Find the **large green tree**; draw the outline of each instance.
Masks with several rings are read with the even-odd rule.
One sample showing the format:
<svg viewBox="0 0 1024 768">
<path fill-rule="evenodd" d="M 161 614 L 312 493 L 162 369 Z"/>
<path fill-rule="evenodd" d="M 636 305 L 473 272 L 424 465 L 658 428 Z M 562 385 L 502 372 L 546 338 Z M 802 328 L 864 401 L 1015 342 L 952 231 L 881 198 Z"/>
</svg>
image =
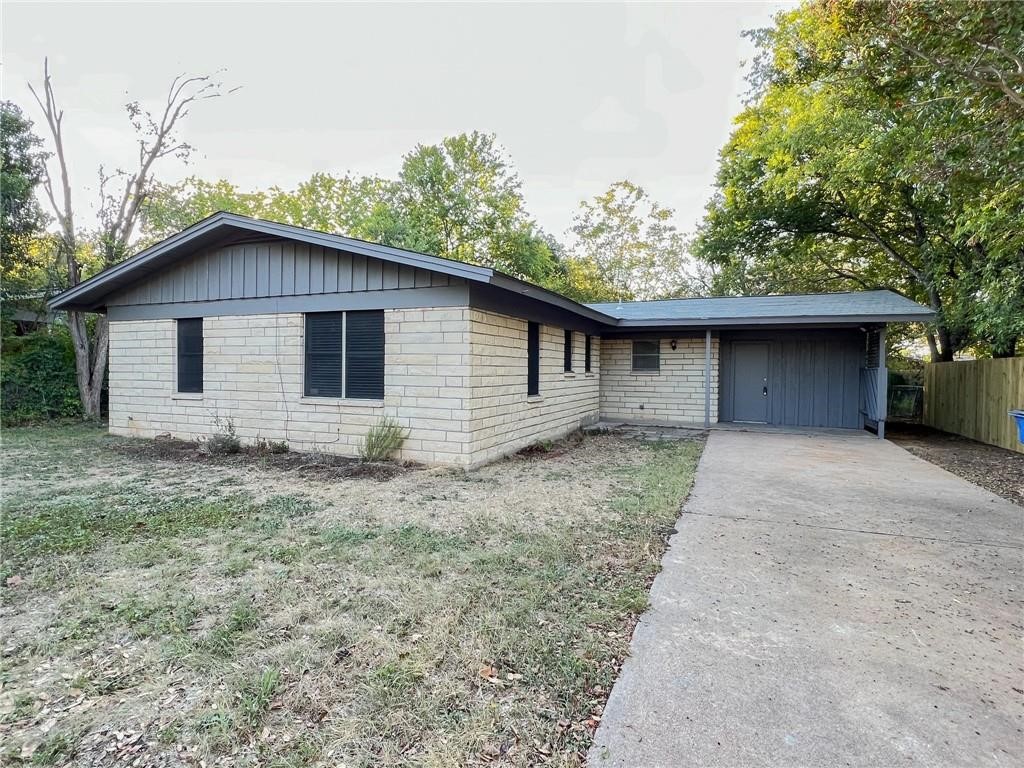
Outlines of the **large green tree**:
<svg viewBox="0 0 1024 768">
<path fill-rule="evenodd" d="M 626 180 L 613 183 L 607 191 L 581 203 L 572 225 L 576 242 L 567 268 L 578 272 L 578 279 L 594 285 L 604 298 L 647 300 L 690 295 L 691 291 L 686 273 L 686 248 L 683 236 L 672 222 L 673 211 L 652 200 L 642 187 Z"/>
<path fill-rule="evenodd" d="M 39 277 L 45 270 L 45 249 L 39 247 L 38 238 L 46 224 L 46 218 L 36 197 L 36 191 L 44 176 L 46 157 L 41 148 L 43 142 L 32 130 L 33 124 L 13 102 L 0 102 L 0 275 L 5 293 L 24 292 L 43 287 Z"/>
<path fill-rule="evenodd" d="M 219 210 L 224 210 L 340 234 L 492 267 L 519 277 L 543 283 L 549 282 L 558 268 L 550 243 L 526 212 L 519 177 L 492 135 L 474 132 L 446 138 L 436 145 L 419 145 L 405 156 L 397 179 L 318 173 L 291 191 L 275 187 L 263 192 L 243 192 L 227 181 L 207 182 L 192 178 L 178 185 L 161 187 L 147 200 L 143 230 L 148 240 L 164 238 Z"/>
<path fill-rule="evenodd" d="M 758 292 L 887 287 L 929 304 L 939 315 L 928 336 L 934 360 L 947 359 L 971 344 L 1001 355 L 1011 354 L 1024 330 L 1024 230 L 1019 223 L 1024 204 L 1024 136 L 1020 127 L 1024 118 L 1024 3 L 813 0 L 778 16 L 774 28 L 755 34 L 761 52 L 751 72 L 752 96 L 721 156 L 716 193 L 694 244 L 695 254 L 717 268 L 716 288 L 723 292 Z"/>
</svg>

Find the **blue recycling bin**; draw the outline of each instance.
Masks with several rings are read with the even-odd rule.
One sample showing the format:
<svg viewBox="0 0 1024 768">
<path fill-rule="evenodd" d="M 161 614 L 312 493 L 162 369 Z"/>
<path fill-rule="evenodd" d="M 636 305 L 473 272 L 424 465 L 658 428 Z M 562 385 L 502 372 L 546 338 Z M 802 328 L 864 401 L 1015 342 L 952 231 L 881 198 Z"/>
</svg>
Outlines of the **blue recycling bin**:
<svg viewBox="0 0 1024 768">
<path fill-rule="evenodd" d="M 1024 444 L 1024 410 L 1012 410 L 1008 412 L 1010 416 L 1014 418 L 1016 422 L 1018 430 L 1018 438 L 1020 443 Z"/>
</svg>

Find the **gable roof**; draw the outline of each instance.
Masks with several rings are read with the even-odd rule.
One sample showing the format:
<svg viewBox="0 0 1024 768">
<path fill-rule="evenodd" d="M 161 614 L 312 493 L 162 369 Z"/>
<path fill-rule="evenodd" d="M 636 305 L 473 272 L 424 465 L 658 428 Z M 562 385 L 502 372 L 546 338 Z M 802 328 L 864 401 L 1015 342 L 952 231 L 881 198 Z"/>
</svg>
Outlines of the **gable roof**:
<svg viewBox="0 0 1024 768">
<path fill-rule="evenodd" d="M 676 325 L 697 327 L 731 325 L 792 324 L 927 321 L 935 315 L 930 309 L 889 290 L 815 294 L 700 298 L 631 302 L 587 304 L 591 308 L 617 318 L 617 327 L 642 327 Z"/>
<path fill-rule="evenodd" d="M 248 235 L 276 237 L 307 243 L 463 278 L 470 282 L 490 285 L 556 306 L 595 321 L 614 324 L 613 318 L 554 292 L 510 276 L 490 268 L 356 239 L 225 212 L 218 212 L 186 229 L 101 272 L 53 298 L 49 303 L 50 310 L 71 310 L 94 311 L 104 309 L 106 299 L 118 290 L 158 272 L 198 249 L 220 243 L 234 235 Z"/>
<path fill-rule="evenodd" d="M 473 284 L 493 286 L 510 300 L 520 297 L 536 300 L 612 328 L 652 328 L 668 326 L 698 328 L 732 326 L 837 324 L 914 321 L 926 322 L 935 316 L 931 310 L 888 290 L 841 293 L 684 299 L 611 303 L 581 304 L 558 293 L 486 267 L 351 238 L 220 211 L 49 300 L 49 309 L 95 311 L 104 309 L 109 296 L 164 269 L 200 249 L 247 237 L 279 237 L 462 278 Z"/>
</svg>

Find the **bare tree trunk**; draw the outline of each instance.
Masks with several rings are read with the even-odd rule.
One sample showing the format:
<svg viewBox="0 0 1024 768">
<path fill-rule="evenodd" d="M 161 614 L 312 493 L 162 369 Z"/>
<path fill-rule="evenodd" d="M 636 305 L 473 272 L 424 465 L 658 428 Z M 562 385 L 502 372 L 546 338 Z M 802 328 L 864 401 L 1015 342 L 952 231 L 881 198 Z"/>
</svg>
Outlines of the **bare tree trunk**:
<svg viewBox="0 0 1024 768">
<path fill-rule="evenodd" d="M 937 327 L 937 334 L 940 347 L 939 354 L 939 358 L 937 362 L 948 362 L 954 359 L 955 350 L 953 348 L 949 331 L 945 326 L 940 323 Z"/>
<path fill-rule="evenodd" d="M 939 319 L 936 323 L 935 335 L 929 334 L 929 342 L 933 362 L 941 362 L 952 361 L 956 350 L 953 347 L 951 335 L 942 317 L 942 300 L 937 289 L 930 283 L 927 287 L 930 307 L 937 313 Z M 939 347 L 935 347 L 936 335 Z"/>
<path fill-rule="evenodd" d="M 113 266 L 127 255 L 142 205 L 149 192 L 154 164 L 162 157 L 173 155 L 185 160 L 192 148 L 173 136 L 178 120 L 186 117 L 193 102 L 220 96 L 220 85 L 207 77 L 187 77 L 179 75 L 172 81 L 163 110 L 156 118 L 134 102 L 127 105 L 128 115 L 139 134 L 138 169 L 133 173 L 119 171 L 111 176 L 104 175 L 101 168 L 100 195 L 100 228 L 98 239 L 103 255 L 103 269 Z M 29 88 L 46 118 L 54 144 L 57 172 L 52 175 L 47 164 L 43 186 L 60 227 L 60 250 L 67 269 L 67 287 L 74 287 L 81 282 L 81 267 L 77 260 L 79 240 L 75 226 L 71 189 L 62 131 L 63 111 L 59 108 L 53 89 L 47 61 L 44 61 L 44 78 L 41 97 L 30 83 Z M 68 320 L 75 354 L 76 376 L 84 417 L 91 419 L 100 419 L 102 391 L 108 358 L 109 326 L 106 316 L 97 317 L 91 336 L 85 314 L 80 311 L 68 311 Z M 107 183 L 119 179 L 125 181 L 120 196 L 106 193 Z"/>
<path fill-rule="evenodd" d="M 109 324 L 106 315 L 101 315 L 97 317 L 93 334 L 93 358 L 88 391 L 88 413 L 91 418 L 101 418 L 102 391 L 106 375 L 107 363 L 109 351 Z"/>
</svg>

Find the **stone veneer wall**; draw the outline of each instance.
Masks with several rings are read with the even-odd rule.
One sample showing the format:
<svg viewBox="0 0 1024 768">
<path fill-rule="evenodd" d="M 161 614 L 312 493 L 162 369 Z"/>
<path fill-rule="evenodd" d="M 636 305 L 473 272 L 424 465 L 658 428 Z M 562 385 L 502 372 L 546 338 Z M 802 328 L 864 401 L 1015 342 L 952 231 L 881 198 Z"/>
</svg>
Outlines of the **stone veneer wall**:
<svg viewBox="0 0 1024 768">
<path fill-rule="evenodd" d="M 176 393 L 176 322 L 171 319 L 111 322 L 110 337 L 110 432 L 147 438 L 166 433 L 182 439 L 197 439 L 215 433 L 229 418 L 244 443 L 259 439 L 286 440 L 293 449 L 355 456 L 366 430 L 383 416 L 391 416 L 410 431 L 399 458 L 433 464 L 480 465 L 537 441 L 555 438 L 598 419 L 601 346 L 596 335 L 592 340 L 592 373 L 584 373 L 584 334 L 574 334 L 574 373 L 563 372 L 563 327 L 542 325 L 540 396 L 526 397 L 527 362 L 526 321 L 466 307 L 389 310 L 385 312 L 385 396 L 381 402 L 303 396 L 303 315 L 299 313 L 204 318 L 204 393 Z"/>
<path fill-rule="evenodd" d="M 677 350 L 671 350 L 669 338 L 660 339 L 660 372 L 632 372 L 632 339 L 605 339 L 602 344 L 602 379 L 600 393 L 600 415 L 602 420 L 638 423 L 673 423 L 703 425 L 705 410 L 704 379 L 705 345 L 703 338 L 677 338 Z M 717 422 L 718 397 L 719 340 L 713 334 L 711 365 L 711 422 Z"/>
<path fill-rule="evenodd" d="M 483 463 L 541 440 L 556 438 L 598 420 L 601 373 L 601 342 L 598 336 L 592 336 L 592 372 L 584 372 L 585 334 L 576 330 L 573 339 L 573 372 L 564 372 L 564 327 L 541 324 L 539 396 L 527 398 L 527 320 L 471 308 L 470 313 L 470 340 L 471 370 L 468 402 L 471 464 Z"/>
<path fill-rule="evenodd" d="M 369 427 L 384 415 L 394 417 L 410 431 L 399 458 L 428 463 L 469 464 L 469 412 L 464 403 L 469 395 L 469 308 L 430 308 L 385 311 L 385 396 L 383 401 L 345 400 L 303 397 L 303 315 L 299 313 L 204 318 L 204 393 L 176 393 L 176 322 L 171 319 L 111 322 L 110 330 L 110 431 L 115 434 L 150 437 L 166 432 L 183 439 L 201 438 L 217 431 L 216 421 L 232 421 L 241 439 L 286 440 L 293 449 L 357 455 L 360 440 Z"/>
</svg>

